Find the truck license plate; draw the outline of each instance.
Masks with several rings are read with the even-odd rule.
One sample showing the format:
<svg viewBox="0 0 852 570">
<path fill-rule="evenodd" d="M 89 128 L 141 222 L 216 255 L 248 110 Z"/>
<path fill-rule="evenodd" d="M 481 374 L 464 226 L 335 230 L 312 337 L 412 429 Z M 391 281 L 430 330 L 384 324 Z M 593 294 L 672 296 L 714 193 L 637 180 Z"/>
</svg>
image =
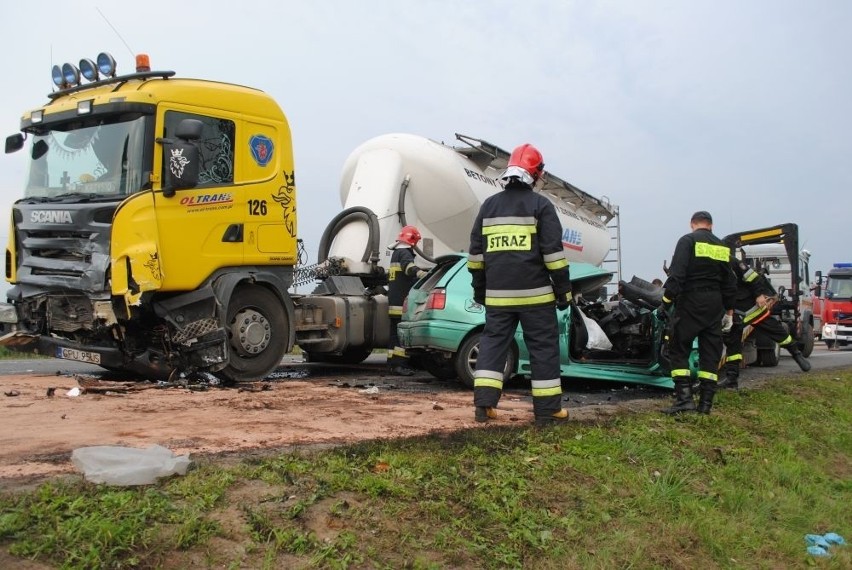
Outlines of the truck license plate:
<svg viewBox="0 0 852 570">
<path fill-rule="evenodd" d="M 101 356 L 99 353 L 62 347 L 57 347 L 56 352 L 56 357 L 62 359 L 74 360 L 84 362 L 96 364 L 100 364 L 101 360 Z"/>
</svg>

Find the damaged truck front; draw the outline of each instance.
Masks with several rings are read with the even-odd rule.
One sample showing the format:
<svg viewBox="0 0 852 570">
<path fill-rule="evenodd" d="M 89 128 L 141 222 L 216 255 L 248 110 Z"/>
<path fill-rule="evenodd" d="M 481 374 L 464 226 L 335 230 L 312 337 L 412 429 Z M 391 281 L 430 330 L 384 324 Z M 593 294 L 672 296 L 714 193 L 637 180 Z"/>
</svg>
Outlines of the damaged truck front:
<svg viewBox="0 0 852 570">
<path fill-rule="evenodd" d="M 293 345 L 293 304 L 288 294 L 297 257 L 294 172 L 289 127 L 281 108 L 267 95 L 255 89 L 217 82 L 175 78 L 172 71 L 150 71 L 145 56 L 138 60 L 135 74 L 116 75 L 114 59 L 101 53 L 96 63 L 89 60 L 54 68 L 55 91 L 48 95 L 49 103 L 22 115 L 20 133 L 6 138 L 6 154 L 27 148 L 27 176 L 24 196 L 12 206 L 10 235 L 5 257 L 8 303 L 0 305 L 1 344 L 14 349 L 97 364 L 105 368 L 161 379 L 179 372 L 208 371 L 226 380 L 258 379 L 271 372 Z"/>
</svg>

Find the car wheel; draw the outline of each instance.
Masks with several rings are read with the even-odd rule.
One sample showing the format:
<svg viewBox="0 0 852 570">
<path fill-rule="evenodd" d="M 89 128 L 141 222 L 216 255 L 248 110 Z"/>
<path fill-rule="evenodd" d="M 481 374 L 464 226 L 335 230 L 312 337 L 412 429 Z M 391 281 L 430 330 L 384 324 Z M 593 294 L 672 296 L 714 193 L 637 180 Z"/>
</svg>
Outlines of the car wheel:
<svg viewBox="0 0 852 570">
<path fill-rule="evenodd" d="M 455 371 L 460 381 L 466 386 L 470 388 L 474 388 L 474 375 L 476 370 L 481 334 L 478 332 L 471 335 L 464 340 L 454 358 L 454 365 Z M 506 383 L 513 376 L 517 367 L 518 356 L 516 347 L 513 341 L 508 352 L 506 366 L 504 369 L 503 380 Z"/>
</svg>

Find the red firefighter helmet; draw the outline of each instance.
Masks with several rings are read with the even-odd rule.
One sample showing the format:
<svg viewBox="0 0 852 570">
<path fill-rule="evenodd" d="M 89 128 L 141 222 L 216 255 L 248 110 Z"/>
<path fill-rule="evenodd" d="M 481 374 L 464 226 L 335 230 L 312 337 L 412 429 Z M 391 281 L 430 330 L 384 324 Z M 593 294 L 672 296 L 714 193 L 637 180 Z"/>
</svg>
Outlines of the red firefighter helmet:
<svg viewBox="0 0 852 570">
<path fill-rule="evenodd" d="M 544 167 L 543 156 L 535 147 L 530 144 L 524 144 L 515 148 L 510 157 L 506 171 L 502 177 L 504 180 L 514 177 L 518 178 L 526 184 L 533 185 L 540 177 Z"/>
<path fill-rule="evenodd" d="M 397 242 L 405 243 L 412 246 L 416 246 L 421 239 L 421 234 L 418 229 L 414 226 L 409 225 L 403 227 L 400 232 L 397 238 Z"/>
</svg>

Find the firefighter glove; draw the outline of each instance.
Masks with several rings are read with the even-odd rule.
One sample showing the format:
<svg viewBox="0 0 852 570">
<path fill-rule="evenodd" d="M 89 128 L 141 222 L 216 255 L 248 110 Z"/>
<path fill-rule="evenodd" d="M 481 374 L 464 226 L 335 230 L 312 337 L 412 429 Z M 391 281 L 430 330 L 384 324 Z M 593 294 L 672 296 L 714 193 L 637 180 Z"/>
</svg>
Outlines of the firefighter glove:
<svg viewBox="0 0 852 570">
<path fill-rule="evenodd" d="M 568 308 L 572 299 L 572 292 L 568 292 L 563 295 L 557 295 L 556 305 L 559 310 L 563 310 Z"/>
<path fill-rule="evenodd" d="M 484 305 L 485 303 L 485 295 L 484 291 L 480 291 L 474 290 L 473 298 L 474 302 L 480 305 Z"/>
<path fill-rule="evenodd" d="M 672 306 L 672 302 L 666 302 L 665 297 L 663 301 L 655 310 L 654 313 L 657 319 L 661 321 L 665 321 L 669 319 Z"/>
<path fill-rule="evenodd" d="M 729 333 L 733 326 L 733 316 L 726 313 L 722 319 L 722 329 L 721 329 L 723 333 Z"/>
</svg>

